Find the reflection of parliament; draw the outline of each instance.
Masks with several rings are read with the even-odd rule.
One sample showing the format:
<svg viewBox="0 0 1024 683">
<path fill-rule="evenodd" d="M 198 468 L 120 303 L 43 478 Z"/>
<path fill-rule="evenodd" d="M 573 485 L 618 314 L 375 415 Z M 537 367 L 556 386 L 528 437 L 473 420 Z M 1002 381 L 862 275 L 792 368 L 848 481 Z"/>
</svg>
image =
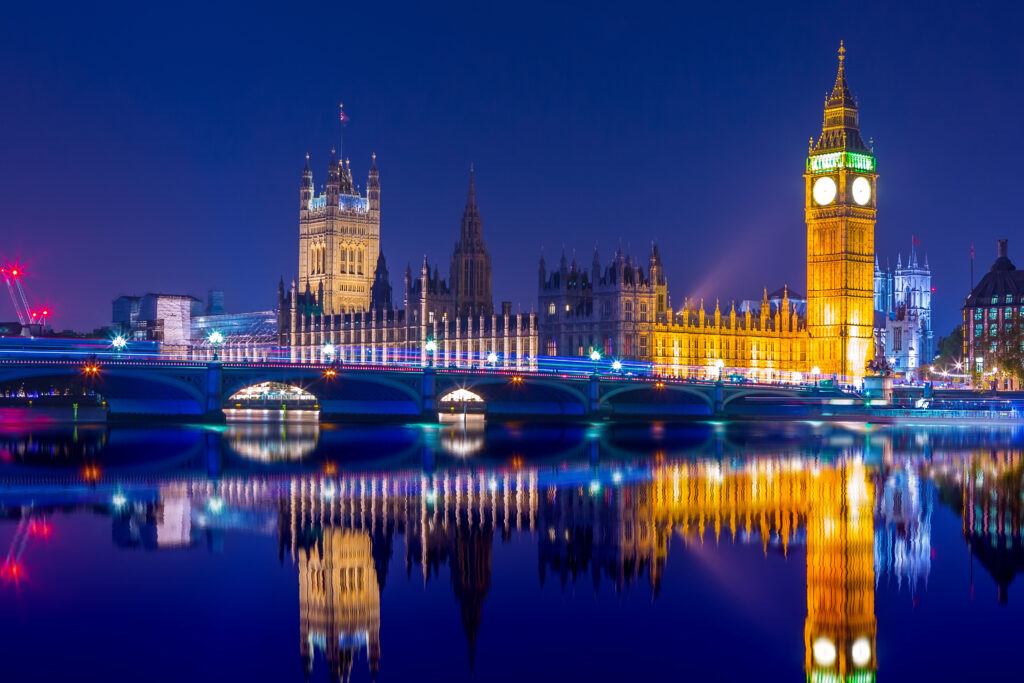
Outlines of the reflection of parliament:
<svg viewBox="0 0 1024 683">
<path fill-rule="evenodd" d="M 744 543 L 763 547 L 764 553 L 805 553 L 807 607 L 802 636 L 808 680 L 865 683 L 874 679 L 876 634 L 875 592 L 882 575 L 889 575 L 912 591 L 926 584 L 931 561 L 930 528 L 932 494 L 924 488 L 915 468 L 886 455 L 891 465 L 882 472 L 868 468 L 859 456 L 846 456 L 833 461 L 797 462 L 785 454 L 759 454 L 739 464 L 715 459 L 669 462 L 654 468 L 646 482 L 595 489 L 592 484 L 544 483 L 542 470 L 523 468 L 485 474 L 468 470 L 435 474 L 357 475 L 331 480 L 317 476 L 293 478 L 280 489 L 259 478 L 172 482 L 161 486 L 156 539 L 158 546 L 193 543 L 197 537 L 193 511 L 206 509 L 208 496 L 217 495 L 242 518 L 262 520 L 261 529 L 276 528 L 280 558 L 290 558 L 298 568 L 299 647 L 305 672 L 310 675 L 322 657 L 334 679 L 349 680 L 360 658 L 374 674 L 381 665 L 381 604 L 395 548 L 404 547 L 404 572 L 409 578 L 415 569 L 425 584 L 448 572 L 472 667 L 492 578 L 494 546 L 526 533 L 536 539 L 539 586 L 553 579 L 557 591 L 580 581 L 592 583 L 596 593 L 604 582 L 620 592 L 648 584 L 654 598 L 658 595 L 673 538 L 698 553 L 701 544 Z M 963 468 L 965 526 L 977 481 L 974 468 L 990 464 L 983 458 Z"/>
<path fill-rule="evenodd" d="M 495 311 L 491 290 L 491 258 L 487 248 L 472 175 L 458 238 L 451 256 L 447 281 L 425 257 L 419 267 L 406 267 L 401 309 L 395 305 L 384 255 L 380 247 L 381 186 L 375 157 L 364 194 L 355 186 L 349 162 L 331 158 L 323 193 L 316 195 L 308 161 L 300 182 L 299 277 L 287 293 L 282 283 L 279 294 L 280 344 L 291 347 L 294 360 L 321 360 L 325 343 L 345 362 L 387 362 L 400 356 L 443 365 L 483 365 L 489 353 L 499 354 L 501 365 L 529 365 L 537 355 L 584 356 L 596 349 L 606 357 L 655 361 L 663 372 L 677 376 L 704 375 L 721 360 L 730 371 L 768 380 L 785 371 L 807 372 L 816 367 L 821 374 L 860 377 L 876 353 L 894 355 L 918 345 L 906 362 L 915 366 L 929 355 L 930 312 L 908 330 L 908 319 L 923 316 L 920 301 L 930 301 L 930 270 L 904 290 L 878 296 L 879 271 L 875 260 L 876 164 L 873 151 L 860 135 L 858 105 L 848 88 L 842 46 L 834 87 L 826 99 L 821 134 L 810 143 L 804 176 L 807 268 L 806 298 L 786 288 L 737 305 L 686 300 L 673 310 L 658 248 L 654 245 L 645 265 L 619 250 L 603 265 L 596 250 L 589 268 L 564 257 L 551 270 L 542 256 L 538 272 L 538 313 L 514 313 L 508 302 Z M 437 343 L 432 357 L 425 349 L 428 340 Z"/>
</svg>

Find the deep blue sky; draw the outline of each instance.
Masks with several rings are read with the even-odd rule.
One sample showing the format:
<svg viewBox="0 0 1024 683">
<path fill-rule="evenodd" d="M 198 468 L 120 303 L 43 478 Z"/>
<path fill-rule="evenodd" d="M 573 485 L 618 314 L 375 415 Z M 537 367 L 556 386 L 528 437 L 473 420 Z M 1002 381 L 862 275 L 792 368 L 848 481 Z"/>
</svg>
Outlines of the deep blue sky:
<svg viewBox="0 0 1024 683">
<path fill-rule="evenodd" d="M 606 259 L 620 239 L 645 261 L 652 238 L 660 242 L 674 304 L 689 295 L 744 299 L 787 282 L 804 292 L 803 170 L 808 138 L 820 132 L 822 102 L 834 79 L 839 39 L 847 41 L 849 81 L 861 104 L 862 132 L 875 140 L 879 172 L 878 254 L 893 259 L 917 235 L 935 270 L 937 333 L 949 331 L 968 286 L 969 244 L 977 243 L 979 274 L 993 261 L 996 237 L 1011 237 L 1011 255 L 1024 265 L 1024 242 L 1018 236 L 1024 138 L 1024 49 L 1018 35 L 1024 14 L 1017 3 L 815 3 L 800 7 L 792 3 L 609 3 L 304 3 L 284 6 L 134 3 L 95 9 L 89 3 L 7 4 L 0 17 L 0 155 L 0 256 L 31 261 L 31 293 L 55 307 L 58 327 L 90 328 L 110 321 L 110 299 L 124 293 L 225 291 L 229 311 L 272 307 L 279 276 L 296 276 L 298 184 L 305 151 L 311 153 L 316 183 L 322 183 L 331 146 L 337 145 L 336 105 L 343 100 L 350 115 L 344 147 L 363 185 L 371 151 L 378 154 L 383 196 L 382 241 L 399 302 L 404 265 L 427 254 L 445 271 L 465 200 L 468 165 L 476 164 L 479 205 L 494 263 L 494 298 L 521 302 L 525 311 L 535 302 L 537 257 L 542 245 L 552 265 L 564 244 L 588 265 L 596 241 Z M 4 293 L 0 319 L 14 318 Z"/>
</svg>

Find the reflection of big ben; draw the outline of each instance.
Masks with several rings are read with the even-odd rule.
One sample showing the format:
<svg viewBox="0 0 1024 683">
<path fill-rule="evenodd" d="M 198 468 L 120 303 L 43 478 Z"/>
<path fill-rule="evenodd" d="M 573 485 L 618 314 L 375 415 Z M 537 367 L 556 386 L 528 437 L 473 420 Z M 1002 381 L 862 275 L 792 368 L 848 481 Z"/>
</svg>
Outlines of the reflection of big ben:
<svg viewBox="0 0 1024 683">
<path fill-rule="evenodd" d="M 805 625 L 805 669 L 810 683 L 840 682 L 849 683 L 867 683 L 873 680 L 877 666 L 875 656 L 876 620 L 874 612 L 873 519 L 873 494 L 867 483 L 867 474 L 861 461 L 852 461 L 847 464 L 821 470 L 809 480 L 809 500 L 807 526 L 807 615 Z"/>
<path fill-rule="evenodd" d="M 371 672 L 377 673 L 380 655 L 379 633 L 380 621 L 380 595 L 369 534 L 333 528 L 324 530 L 323 542 L 299 553 L 300 649 L 307 676 L 311 672 L 315 650 L 322 650 L 326 657 L 331 675 L 343 680 L 349 680 L 355 654 L 364 647 Z"/>
<path fill-rule="evenodd" d="M 823 126 L 819 140 L 810 145 L 805 175 L 805 216 L 807 227 L 807 324 L 812 343 L 814 362 L 824 373 L 856 378 L 864 377 L 866 362 L 873 358 L 873 289 L 874 233 L 876 214 L 876 163 L 873 153 L 860 136 L 858 107 L 848 88 L 844 69 L 845 48 L 839 48 L 839 67 L 833 90 L 825 102 Z"/>
</svg>

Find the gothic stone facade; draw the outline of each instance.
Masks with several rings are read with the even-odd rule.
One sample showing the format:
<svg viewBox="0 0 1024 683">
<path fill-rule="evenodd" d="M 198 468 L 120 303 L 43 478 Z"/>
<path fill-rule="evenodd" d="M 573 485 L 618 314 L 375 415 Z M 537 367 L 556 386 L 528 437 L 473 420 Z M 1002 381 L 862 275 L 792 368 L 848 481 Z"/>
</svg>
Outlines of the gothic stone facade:
<svg viewBox="0 0 1024 683">
<path fill-rule="evenodd" d="M 317 294 L 326 313 L 333 314 L 367 310 L 370 306 L 373 277 L 371 266 L 377 262 L 380 246 L 380 182 L 374 154 L 368 177 L 366 193 L 361 195 L 354 184 L 349 162 L 337 160 L 332 150 L 324 193 L 314 196 L 313 176 L 307 157 L 300 188 L 299 245 L 298 284 L 301 291 L 308 289 Z"/>
</svg>

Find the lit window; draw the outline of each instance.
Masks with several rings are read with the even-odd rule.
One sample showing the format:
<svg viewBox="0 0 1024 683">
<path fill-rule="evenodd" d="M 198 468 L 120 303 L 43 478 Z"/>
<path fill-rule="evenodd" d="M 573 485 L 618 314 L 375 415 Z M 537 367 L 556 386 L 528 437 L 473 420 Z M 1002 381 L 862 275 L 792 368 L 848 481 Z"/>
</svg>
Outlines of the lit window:
<svg viewBox="0 0 1024 683">
<path fill-rule="evenodd" d="M 983 320 L 983 310 L 981 309 L 975 309 L 974 312 L 974 319 L 977 321 Z"/>
<path fill-rule="evenodd" d="M 1014 302 L 1013 301 L 1013 295 L 1011 294 L 1006 294 L 1005 297 L 1005 303 L 1009 304 Z"/>
<path fill-rule="evenodd" d="M 996 304 L 999 303 L 999 297 L 997 296 L 992 296 L 991 301 L 992 304 Z"/>
<path fill-rule="evenodd" d="M 556 306 L 554 302 L 550 302 L 548 308 L 548 314 L 551 315 L 555 315 L 556 311 Z"/>
<path fill-rule="evenodd" d="M 990 308 L 989 311 L 989 320 L 993 320 L 997 319 L 998 313 L 998 309 L 996 308 Z"/>
<path fill-rule="evenodd" d="M 567 303 L 565 306 L 565 312 L 570 312 L 571 309 L 570 304 Z"/>
</svg>

